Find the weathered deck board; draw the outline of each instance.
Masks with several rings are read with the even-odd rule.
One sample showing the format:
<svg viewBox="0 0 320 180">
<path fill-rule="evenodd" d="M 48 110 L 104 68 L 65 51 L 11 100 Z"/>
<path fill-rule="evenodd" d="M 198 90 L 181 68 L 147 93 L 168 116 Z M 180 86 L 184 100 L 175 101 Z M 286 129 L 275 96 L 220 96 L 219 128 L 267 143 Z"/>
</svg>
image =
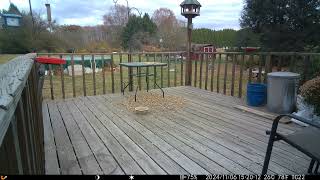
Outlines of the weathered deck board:
<svg viewBox="0 0 320 180">
<path fill-rule="evenodd" d="M 205 166 L 205 164 L 196 160 L 200 160 L 205 161 L 205 159 L 210 159 L 209 162 L 212 161 L 217 164 L 223 167 L 227 167 L 232 173 L 236 173 L 238 174 L 243 173 L 247 174 L 251 172 L 245 168 L 238 166 L 231 160 L 225 157 L 221 154 L 206 147 L 182 133 L 178 132 L 176 127 L 169 123 L 171 121 L 165 122 L 169 124 L 161 123 L 161 117 L 159 116 L 146 115 L 146 116 L 134 118 L 133 120 L 138 121 L 139 123 L 148 127 L 150 131 L 157 133 L 162 139 L 166 141 L 171 145 L 178 149 L 184 153 L 189 157 L 199 164 Z M 212 169 L 210 173 L 217 173 L 217 171 L 212 172 Z M 206 156 L 204 159 L 201 155 Z M 195 151 L 191 149 L 198 149 Z M 193 153 L 187 153 L 191 151 Z M 203 168 L 208 168 L 209 167 L 205 167 Z"/>
<path fill-rule="evenodd" d="M 102 104 L 108 104 L 101 109 L 100 110 L 104 112 L 113 110 L 115 113 L 119 111 L 120 110 L 109 108 L 111 107 L 107 105 L 110 104 L 102 99 L 104 98 L 96 97 L 98 98 L 92 97 L 90 98 L 94 98 L 94 100 L 95 104 L 99 105 L 99 103 L 101 107 L 103 107 Z M 185 166 L 185 164 L 191 165 L 190 169 L 192 169 L 193 170 L 188 172 L 193 173 L 203 171 L 200 167 L 200 170 L 194 168 L 198 166 L 196 165 L 192 165 L 194 164 L 193 162 L 183 161 L 177 161 L 178 164 L 179 162 L 181 166 Z M 119 121 L 123 120 L 125 122 L 136 120 L 140 119 L 141 118 L 135 119 L 130 118 L 130 115 L 123 113 L 121 119 L 118 116 L 117 120 Z M 228 172 L 224 169 L 223 169 L 215 164 L 212 164 L 212 162 L 205 161 L 207 166 L 212 165 L 209 167 L 213 170 L 221 169 L 220 172 Z M 176 143 L 171 146 L 176 146 L 181 148 L 192 153 L 193 153 L 194 150 L 190 148 L 187 149 L 187 147 L 178 143 Z M 138 132 L 144 132 L 149 130 L 142 126 L 142 124 L 138 124 L 141 126 L 135 130 Z M 154 140 L 155 139 L 150 139 L 150 141 L 152 144 L 156 144 L 159 142 L 154 142 Z M 123 123 L 122 126 L 129 126 L 129 124 L 127 124 Z M 150 134 L 148 134 L 144 137 L 147 138 L 150 136 Z M 165 153 L 169 150 L 164 149 L 163 150 Z M 175 172 L 174 174 L 180 174 L 176 172 Z M 166 168 L 168 167 L 164 166 L 162 167 Z M 161 148 L 162 145 L 158 147 Z M 154 132 L 148 131 L 152 133 Z M 155 140 L 156 141 L 158 141 L 158 139 Z M 219 171 L 215 171 L 213 172 L 217 172 Z M 150 142 L 149 145 L 147 146 L 150 146 Z M 209 172 L 213 173 L 212 171 Z M 170 154 L 167 155 L 170 156 Z"/>
<path fill-rule="evenodd" d="M 74 149 L 75 152 L 80 166 L 84 174 L 101 174 L 102 171 L 89 146 L 83 135 L 81 131 L 75 122 L 74 118 L 70 112 L 70 111 L 66 105 L 65 102 L 58 102 L 57 104 L 58 108 L 63 120 Z"/>
<path fill-rule="evenodd" d="M 240 169 L 242 173 L 246 173 L 247 171 L 240 168 L 232 167 L 232 165 L 228 164 L 228 160 L 222 161 L 227 157 L 234 161 L 233 164 L 239 163 L 239 165 L 250 169 L 251 173 L 259 173 L 257 167 L 261 166 L 263 162 L 263 158 L 256 155 L 249 159 L 243 157 L 252 157 L 253 150 L 248 149 L 244 149 L 242 154 L 241 148 L 243 149 L 243 141 L 235 145 L 236 141 L 228 142 L 230 141 L 223 136 L 225 135 L 218 135 L 222 132 L 213 131 L 203 132 L 207 127 L 194 127 L 200 123 L 198 122 L 190 126 L 187 120 L 191 118 L 196 122 L 196 120 L 189 115 L 185 117 L 177 115 L 177 111 L 174 117 L 170 117 L 170 115 L 159 114 L 152 117 L 147 117 L 142 120 L 141 121 L 141 117 L 133 119 L 136 121 L 140 121 L 142 125 L 145 125 L 151 121 L 153 122 L 150 124 L 159 124 L 160 119 L 165 122 L 157 126 L 164 128 L 161 132 L 164 132 L 172 127 L 174 127 L 170 133 L 174 133 L 176 138 L 181 139 L 180 137 L 191 138 L 199 141 L 193 141 L 188 145 L 198 150 L 201 146 L 201 141 L 206 146 L 210 147 L 212 149 L 206 149 L 206 155 L 211 154 L 212 150 L 223 155 L 222 157 L 216 156 L 214 159 L 222 164 L 234 173 L 236 173 Z M 270 166 L 273 171 L 279 173 L 283 173 L 287 172 L 293 173 L 292 171 L 288 171 L 287 169 L 277 165 L 273 166 Z M 179 128 L 182 133 L 177 134 L 177 130 L 179 130 Z M 129 117 L 125 117 L 125 119 L 132 119 Z M 193 130 L 195 133 L 189 133 Z M 209 139 L 216 141 L 214 142 L 210 141 Z M 173 122 L 177 122 L 177 124 L 171 123 Z M 232 151 L 232 149 L 236 149 L 236 151 Z M 198 133 L 204 136 L 197 135 Z M 170 126 L 166 125 L 170 123 Z M 110 94 L 107 99 L 111 96 Z M 186 128 L 181 128 L 185 126 Z M 183 142 L 187 141 L 181 140 Z M 173 144 L 177 144 L 176 142 Z M 254 162 L 258 161 L 258 163 Z"/>
<path fill-rule="evenodd" d="M 215 93 L 210 95 L 207 91 L 202 90 L 198 89 L 193 90 L 184 92 L 185 87 L 179 87 L 178 90 L 179 94 L 184 93 L 184 97 L 189 98 L 193 98 L 192 103 L 194 103 L 201 106 L 201 108 L 195 108 L 200 111 L 204 108 L 211 109 L 213 110 L 208 114 L 211 116 L 216 116 L 218 112 L 222 112 L 224 114 L 230 114 L 234 116 L 233 118 L 225 118 L 219 120 L 224 120 L 229 122 L 229 124 L 233 122 L 237 124 L 241 124 L 239 120 L 233 121 L 234 118 L 241 119 L 243 120 L 244 128 L 245 131 L 241 131 L 246 134 L 246 131 L 255 131 L 256 128 L 261 129 L 257 132 L 259 136 L 263 136 L 262 142 L 267 142 L 265 133 L 262 133 L 261 134 L 261 130 L 265 132 L 266 127 L 268 130 L 271 126 L 272 121 L 268 120 L 269 119 L 264 118 L 234 109 L 233 107 L 235 103 L 243 103 L 239 99 L 231 97 L 226 97 Z M 287 125 L 279 124 L 279 132 L 287 134 L 299 129 L 300 127 L 290 124 Z M 285 146 L 285 150 L 289 150 L 286 152 L 293 153 L 297 156 L 302 156 L 303 158 L 307 157 L 303 154 L 302 154 L 293 148 L 289 149 Z M 250 125 L 250 129 L 247 128 L 248 124 L 245 122 L 251 122 Z M 202 116 L 203 112 L 197 112 L 197 115 Z M 194 108 L 192 105 L 186 108 Z M 172 91 L 169 88 L 168 91 Z M 261 128 L 262 125 L 265 128 Z M 252 136 L 251 132 L 249 135 Z M 175 90 L 172 88 L 173 92 Z M 218 97 L 219 101 L 216 99 Z M 226 99 L 223 101 L 224 97 Z M 254 128 L 251 125 L 255 126 Z M 286 144 L 281 142 L 279 143 Z"/>
<path fill-rule="evenodd" d="M 102 139 L 105 144 L 105 146 L 109 149 L 111 154 L 112 154 L 119 164 L 120 166 L 126 174 L 145 174 L 145 173 L 140 167 L 133 159 L 128 153 L 119 143 L 97 118 L 82 102 L 78 100 L 74 102 L 76 105 L 86 118 L 86 119 L 95 130 L 100 138 Z"/>
<path fill-rule="evenodd" d="M 45 116 L 46 154 L 46 172 L 52 174 L 91 174 L 95 173 L 112 174 L 204 174 L 212 173 L 229 174 L 235 173 L 240 174 L 257 174 L 261 173 L 268 137 L 264 131 L 271 128 L 272 121 L 258 116 L 237 110 L 232 106 L 243 103 L 239 99 L 190 87 L 165 88 L 165 94 L 184 97 L 187 101 L 187 106 L 176 111 L 160 112 L 154 112 L 143 115 L 136 115 L 117 103 L 127 97 L 120 94 L 111 94 L 102 96 L 82 97 L 58 101 L 51 101 L 44 103 L 43 111 Z M 298 151 L 284 143 L 276 142 L 269 167 L 269 173 L 291 174 L 296 173 L 306 173 L 310 159 Z M 278 129 L 284 133 L 290 133 L 301 128 L 291 124 L 281 124 Z"/>
<path fill-rule="evenodd" d="M 166 174 L 149 156 L 149 155 L 144 152 L 141 148 L 131 140 L 132 137 L 127 136 L 125 132 L 118 128 L 112 121 L 108 120 L 108 117 L 99 111 L 98 111 L 96 106 L 93 105 L 88 103 L 90 101 L 86 100 L 85 99 L 85 104 L 97 117 L 101 122 L 110 132 L 131 156 L 147 174 Z"/>
<path fill-rule="evenodd" d="M 84 98 L 84 102 L 90 103 L 91 104 L 96 107 L 99 112 L 100 110 L 100 113 L 104 113 L 108 118 L 109 119 L 123 131 L 137 144 L 153 159 L 168 173 L 171 174 L 187 174 L 187 173 L 182 167 L 177 164 L 171 159 L 168 157 L 160 150 L 155 146 L 150 146 L 151 141 L 149 141 L 145 138 L 137 131 L 127 124 L 123 122 L 121 118 L 114 112 L 110 111 L 105 104 L 106 103 L 100 104 L 102 103 L 92 103 L 98 101 L 102 98 L 90 97 L 87 99 Z M 105 113 L 108 112 L 110 113 Z"/>
<path fill-rule="evenodd" d="M 44 130 L 46 133 L 44 134 L 45 148 L 45 156 L 46 162 L 45 167 L 47 175 L 48 174 L 52 174 L 52 175 L 56 174 L 60 174 L 60 171 L 57 156 L 56 147 L 54 139 L 54 136 L 50 120 L 47 104 L 45 103 L 44 102 L 42 106 L 44 126 Z"/>
<path fill-rule="evenodd" d="M 56 144 L 57 152 L 59 159 L 61 174 L 81 174 L 81 170 L 76 156 L 73 147 L 72 142 L 70 141 L 68 133 L 66 129 L 62 118 L 55 103 L 52 101 L 53 102 L 48 102 L 48 107 L 50 115 L 53 130 Z"/>
<path fill-rule="evenodd" d="M 74 101 L 67 101 L 66 103 L 72 115 L 76 117 L 75 119 L 78 125 L 86 139 L 89 145 L 93 152 L 93 153 L 102 169 L 104 174 L 123 174 L 123 171 L 110 153 L 108 149 L 104 146 L 103 142 L 92 127 L 90 125 L 85 118 L 82 113 L 73 102 Z"/>
</svg>

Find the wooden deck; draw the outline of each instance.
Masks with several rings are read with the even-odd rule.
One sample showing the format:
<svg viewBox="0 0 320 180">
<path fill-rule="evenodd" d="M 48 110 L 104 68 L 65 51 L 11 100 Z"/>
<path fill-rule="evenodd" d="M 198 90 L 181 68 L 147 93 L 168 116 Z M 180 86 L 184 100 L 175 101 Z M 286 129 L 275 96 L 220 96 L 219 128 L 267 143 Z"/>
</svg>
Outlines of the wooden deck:
<svg viewBox="0 0 320 180">
<path fill-rule="evenodd" d="M 229 174 L 233 173 L 242 174 L 257 174 L 261 172 L 268 139 L 265 130 L 270 129 L 273 121 L 237 110 L 233 106 L 242 103 L 239 99 L 222 95 L 191 87 L 176 87 L 165 89 L 166 94 L 184 97 L 187 101 L 187 106 L 177 111 L 155 112 L 144 115 L 137 115 L 113 103 L 124 98 L 121 94 L 112 94 L 101 96 L 85 97 L 56 101 L 47 101 L 43 103 L 46 161 L 46 174 L 53 174 L 194 174 Z M 282 142 L 276 142 L 273 151 L 268 173 L 291 174 L 306 173 L 310 159 L 306 156 Z M 292 124 L 280 124 L 279 130 L 285 133 L 290 133 L 300 128 Z"/>
</svg>

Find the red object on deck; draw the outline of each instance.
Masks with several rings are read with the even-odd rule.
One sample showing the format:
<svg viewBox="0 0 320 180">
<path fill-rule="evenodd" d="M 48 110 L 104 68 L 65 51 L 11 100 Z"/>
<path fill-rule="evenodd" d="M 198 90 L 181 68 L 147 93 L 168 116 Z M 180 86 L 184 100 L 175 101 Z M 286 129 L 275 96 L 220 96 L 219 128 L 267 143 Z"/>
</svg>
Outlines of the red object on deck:
<svg viewBox="0 0 320 180">
<path fill-rule="evenodd" d="M 245 47 L 245 52 L 253 52 L 258 50 L 258 48 L 253 48 L 255 47 L 250 48 L 252 47 L 247 47 L 246 49 Z"/>
<path fill-rule="evenodd" d="M 46 64 L 66 64 L 66 60 L 58 58 L 48 57 L 36 57 L 36 61 L 39 63 Z"/>
</svg>

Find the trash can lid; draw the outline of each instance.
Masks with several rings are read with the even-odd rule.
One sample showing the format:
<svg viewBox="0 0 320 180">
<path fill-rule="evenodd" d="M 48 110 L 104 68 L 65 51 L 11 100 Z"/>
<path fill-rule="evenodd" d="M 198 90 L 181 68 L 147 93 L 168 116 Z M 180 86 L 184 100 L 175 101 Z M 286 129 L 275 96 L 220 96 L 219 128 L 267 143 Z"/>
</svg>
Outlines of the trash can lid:
<svg viewBox="0 0 320 180">
<path fill-rule="evenodd" d="M 296 79 L 300 77 L 300 74 L 289 72 L 271 72 L 273 73 L 268 73 L 268 77 L 273 78 L 279 78 L 292 79 Z"/>
</svg>

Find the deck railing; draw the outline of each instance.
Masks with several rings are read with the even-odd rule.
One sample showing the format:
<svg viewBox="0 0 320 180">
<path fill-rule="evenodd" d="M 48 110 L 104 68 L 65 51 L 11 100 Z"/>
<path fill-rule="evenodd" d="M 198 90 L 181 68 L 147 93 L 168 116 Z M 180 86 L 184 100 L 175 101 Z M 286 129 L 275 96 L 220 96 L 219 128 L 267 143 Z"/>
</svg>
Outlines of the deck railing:
<svg viewBox="0 0 320 180">
<path fill-rule="evenodd" d="M 43 81 L 39 75 L 38 70 L 38 65 L 35 64 L 33 59 L 37 54 L 30 54 L 18 57 L 3 65 L 0 65 L 0 149 L 0 170 L 1 174 L 44 174 L 44 141 L 42 115 L 42 97 L 41 90 Z"/>
<path fill-rule="evenodd" d="M 38 56 L 47 56 L 64 58 L 69 62 L 67 66 L 59 65 L 49 65 L 47 68 L 47 74 L 43 91 L 44 97 L 53 99 L 60 98 L 66 98 L 80 96 L 96 95 L 110 93 L 120 93 L 124 82 L 129 81 L 129 74 L 136 70 L 119 67 L 119 63 L 124 62 L 129 62 L 154 61 L 167 63 L 169 67 L 160 67 L 152 69 L 145 69 L 154 73 L 154 80 L 162 87 L 167 87 L 189 85 L 216 92 L 239 97 L 244 97 L 246 90 L 246 84 L 249 82 L 266 82 L 266 73 L 274 71 L 290 71 L 302 74 L 301 83 L 310 78 L 310 61 L 316 59 L 320 60 L 320 54 L 314 53 L 280 52 L 266 52 L 248 53 L 236 52 L 194 53 L 192 61 L 192 71 L 186 73 L 191 73 L 191 82 L 185 81 L 186 69 L 186 52 L 149 52 L 147 53 L 48 53 L 39 53 Z M 143 88 L 156 88 L 152 80 L 144 81 L 139 77 L 132 80 Z M 133 90 L 133 87 L 128 87 L 129 91 Z M 68 69 L 68 75 L 64 72 Z"/>
<path fill-rule="evenodd" d="M 277 71 L 287 71 L 299 73 L 301 75 L 300 84 L 313 77 L 312 76 L 312 71 L 311 62 L 317 63 L 319 68 L 320 62 L 320 53 L 309 53 L 287 52 L 260 52 L 252 53 L 230 52 L 226 52 L 222 53 L 197 53 L 198 60 L 194 60 L 192 71 L 193 69 L 193 86 L 223 94 L 232 96 L 236 96 L 240 98 L 246 93 L 246 84 L 254 82 L 261 83 L 267 83 L 267 73 Z M 320 73 L 320 69 L 316 70 Z"/>
</svg>

